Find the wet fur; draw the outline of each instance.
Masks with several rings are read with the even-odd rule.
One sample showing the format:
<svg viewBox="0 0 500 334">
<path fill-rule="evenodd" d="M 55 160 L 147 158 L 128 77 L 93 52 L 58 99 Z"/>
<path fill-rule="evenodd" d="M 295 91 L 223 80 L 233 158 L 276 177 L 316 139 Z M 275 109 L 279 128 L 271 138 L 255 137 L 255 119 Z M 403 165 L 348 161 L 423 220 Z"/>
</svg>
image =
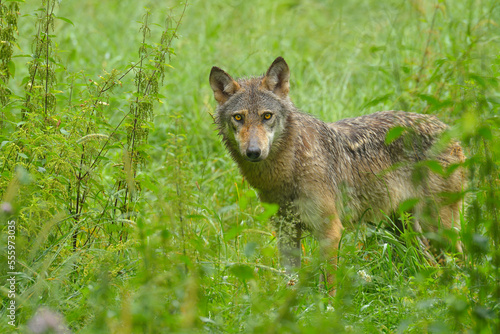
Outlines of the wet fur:
<svg viewBox="0 0 500 334">
<path fill-rule="evenodd" d="M 296 250 L 300 245 L 301 228 L 306 227 L 319 239 L 323 255 L 336 265 L 336 253 L 344 225 L 363 220 L 374 220 L 382 218 L 382 212 L 389 214 L 395 211 L 403 201 L 415 198 L 421 199 L 413 210 L 417 219 L 416 228 L 425 231 L 437 231 L 439 227 L 459 229 L 460 201 L 449 203 L 441 193 L 461 193 L 465 181 L 463 171 L 459 168 L 445 178 L 426 169 L 421 162 L 427 160 L 436 160 L 444 167 L 462 163 L 465 158 L 459 144 L 453 141 L 439 151 L 435 145 L 447 126 L 434 116 L 398 111 L 385 111 L 359 117 L 346 119 L 333 123 L 326 123 L 297 109 L 288 97 L 289 83 L 289 72 L 287 63 L 280 56 L 271 66 L 265 76 L 235 80 L 216 66 L 211 70 L 210 83 L 219 104 L 215 119 L 224 143 L 248 183 L 257 190 L 262 201 L 279 205 L 282 218 L 289 216 L 298 217 L 299 223 L 295 223 L 290 234 L 292 248 L 282 247 L 285 267 L 292 268 L 300 265 L 300 253 Z M 249 161 L 247 154 L 250 145 L 261 145 L 265 157 L 258 161 Z M 387 146 L 385 142 L 388 131 L 397 126 L 405 128 L 404 134 Z M 273 112 L 274 121 L 271 127 L 262 117 L 264 111 Z M 234 113 L 243 113 L 244 123 L 234 122 Z M 331 274 L 329 282 L 334 282 Z"/>
</svg>

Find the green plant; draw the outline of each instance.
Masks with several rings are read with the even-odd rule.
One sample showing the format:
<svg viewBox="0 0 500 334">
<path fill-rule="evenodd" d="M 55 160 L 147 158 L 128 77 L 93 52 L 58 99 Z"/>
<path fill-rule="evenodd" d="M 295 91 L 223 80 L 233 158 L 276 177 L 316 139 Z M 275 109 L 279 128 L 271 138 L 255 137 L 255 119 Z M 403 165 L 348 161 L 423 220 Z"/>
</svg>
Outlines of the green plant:
<svg viewBox="0 0 500 334">
<path fill-rule="evenodd" d="M 7 220 L 17 220 L 16 250 L 17 330 L 1 320 L 0 332 L 28 332 L 29 322 L 43 306 L 58 314 L 72 331 L 85 333 L 178 332 L 411 332 L 462 332 L 493 333 L 498 328 L 499 272 L 498 230 L 499 162 L 498 81 L 500 66 L 497 26 L 500 22 L 498 1 L 382 1 L 348 2 L 306 0 L 198 1 L 166 11 L 164 1 L 139 1 L 81 1 L 70 4 L 48 0 L 41 2 L 1 1 L 0 65 L 2 126 L 0 133 L 0 193 L 3 199 L 0 215 L 0 278 L 6 279 Z M 212 118 L 215 104 L 207 79 L 212 65 L 236 69 L 236 76 L 253 74 L 281 54 L 292 67 L 291 95 L 296 105 L 328 122 L 388 108 L 431 113 L 451 125 L 450 136 L 460 139 L 468 157 L 465 165 L 470 179 L 465 198 L 461 237 L 465 245 L 464 256 L 445 252 L 443 264 L 433 266 L 417 241 L 421 235 L 404 225 L 397 232 L 398 219 L 411 224 L 411 216 L 394 217 L 349 229 L 343 235 L 337 295 L 333 300 L 320 291 L 317 241 L 306 234 L 302 240 L 303 266 L 293 287 L 279 267 L 276 234 L 268 219 L 273 209 L 261 204 L 219 142 Z M 8 291 L 3 287 L 0 318 L 5 320 Z"/>
</svg>

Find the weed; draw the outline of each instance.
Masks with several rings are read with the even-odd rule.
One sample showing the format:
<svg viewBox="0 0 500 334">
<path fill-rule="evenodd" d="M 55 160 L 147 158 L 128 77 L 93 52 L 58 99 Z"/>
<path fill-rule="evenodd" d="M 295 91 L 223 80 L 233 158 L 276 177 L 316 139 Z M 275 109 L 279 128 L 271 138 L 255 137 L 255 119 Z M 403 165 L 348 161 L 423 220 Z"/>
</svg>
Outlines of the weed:
<svg viewBox="0 0 500 334">
<path fill-rule="evenodd" d="M 134 332 L 380 332 L 496 332 L 499 325 L 500 276 L 499 225 L 499 111 L 498 80 L 500 69 L 498 30 L 500 11 L 497 1 L 366 1 L 362 3 L 330 1 L 195 1 L 165 10 L 165 1 L 144 1 L 84 1 L 71 4 L 47 0 L 24 2 L 0 2 L 0 166 L 1 222 L 16 220 L 16 328 L 7 323 L 8 290 L 2 287 L 1 332 L 28 332 L 36 321 L 56 319 L 62 327 L 81 333 Z M 282 273 L 277 250 L 278 236 L 269 219 L 277 209 L 260 203 L 218 141 L 211 114 L 215 110 L 207 75 L 212 65 L 236 69 L 235 77 L 253 73 L 281 54 L 294 70 L 291 80 L 291 99 L 302 109 L 328 121 L 389 109 L 431 113 L 452 125 L 449 135 L 460 139 L 467 152 L 468 189 L 464 189 L 465 209 L 461 217 L 464 256 L 445 251 L 442 263 L 435 265 L 418 240 L 453 236 L 423 235 L 409 228 L 412 216 L 400 215 L 343 233 L 336 298 L 326 297 L 319 285 L 318 243 L 306 235 L 301 238 L 302 266 L 294 286 Z M 7 224 L 0 224 L 0 276 L 4 282 L 7 276 Z"/>
</svg>

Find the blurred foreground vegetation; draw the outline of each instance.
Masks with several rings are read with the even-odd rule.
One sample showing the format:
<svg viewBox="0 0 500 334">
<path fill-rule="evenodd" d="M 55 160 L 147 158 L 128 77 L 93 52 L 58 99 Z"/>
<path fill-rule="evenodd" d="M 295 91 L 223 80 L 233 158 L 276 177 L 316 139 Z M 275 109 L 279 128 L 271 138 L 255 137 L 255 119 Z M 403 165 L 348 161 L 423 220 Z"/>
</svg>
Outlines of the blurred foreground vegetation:
<svg viewBox="0 0 500 334">
<path fill-rule="evenodd" d="M 1 1 L 0 92 L 0 258 L 2 283 L 8 278 L 8 221 L 16 221 L 16 328 L 8 324 L 9 284 L 1 287 L 0 333 L 36 331 L 42 322 L 51 320 L 78 333 L 256 332 L 315 333 L 321 332 L 446 333 L 454 332 L 499 333 L 500 295 L 499 207 L 500 117 L 500 4 L 495 0 L 425 1 L 345 1 L 319 0 L 191 1 L 187 4 L 161 1 L 83 1 L 67 3 L 47 0 L 23 2 Z M 461 224 L 465 254 L 445 254 L 446 262 L 438 267 L 429 264 L 410 229 L 398 236 L 390 230 L 390 220 L 348 229 L 343 237 L 337 297 L 330 298 L 318 288 L 317 243 L 310 237 L 303 240 L 303 266 L 298 284 L 290 288 L 279 267 L 275 235 L 268 220 L 274 209 L 261 204 L 241 176 L 220 142 L 211 118 L 216 106 L 207 78 L 213 64 L 228 70 L 233 76 L 261 75 L 280 54 L 291 66 L 291 98 L 298 107 L 328 121 L 390 109 L 434 114 L 452 126 L 451 133 L 463 142 L 470 180 Z"/>
</svg>

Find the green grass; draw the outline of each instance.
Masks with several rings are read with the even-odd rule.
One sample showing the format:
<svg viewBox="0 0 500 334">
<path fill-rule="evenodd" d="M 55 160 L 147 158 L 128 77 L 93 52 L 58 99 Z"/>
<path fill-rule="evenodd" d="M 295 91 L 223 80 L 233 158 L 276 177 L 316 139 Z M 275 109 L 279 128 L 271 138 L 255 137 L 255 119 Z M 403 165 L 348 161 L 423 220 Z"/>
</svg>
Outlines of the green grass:
<svg viewBox="0 0 500 334">
<path fill-rule="evenodd" d="M 500 305 L 499 272 L 499 141 L 500 9 L 495 0 L 461 1 L 345 1 L 321 0 L 190 1 L 172 46 L 174 50 L 153 111 L 155 120 L 143 124 L 149 131 L 148 143 L 137 148 L 144 158 L 136 173 L 137 192 L 127 198 L 135 177 L 123 161 L 130 118 L 119 124 L 137 95 L 133 70 L 102 100 L 106 102 L 94 115 L 89 105 L 97 96 L 93 86 L 114 69 L 123 74 L 140 59 L 141 27 L 146 6 L 151 11 L 151 45 L 158 42 L 167 16 L 178 21 L 184 8 L 176 2 L 154 1 L 92 1 L 60 2 L 53 31 L 57 105 L 50 117 L 57 128 L 35 117 L 21 118 L 24 84 L 35 28 L 37 0 L 20 4 L 18 45 L 13 58 L 15 73 L 7 85 L 15 96 L 1 109 L 5 116 L 0 135 L 0 192 L 3 202 L 13 204 L 13 213 L 1 212 L 1 281 L 6 279 L 7 220 L 17 220 L 16 252 L 17 256 L 16 329 L 7 324 L 8 289 L 1 287 L 0 332 L 28 332 L 28 322 L 42 306 L 58 313 L 73 332 L 84 333 L 256 332 L 311 333 L 325 332 L 440 333 L 461 332 L 498 333 Z M 433 114 L 452 125 L 452 134 L 460 138 L 467 152 L 470 187 L 463 222 L 464 258 L 453 253 L 442 267 L 428 265 L 410 229 L 396 237 L 389 221 L 349 228 L 343 236 L 336 298 L 329 298 L 319 287 L 318 243 L 310 237 L 303 239 L 303 259 L 298 284 L 290 288 L 279 267 L 275 235 L 268 218 L 273 209 L 263 206 L 238 171 L 219 140 L 212 117 L 216 105 L 207 79 L 212 66 L 217 65 L 236 77 L 262 74 L 277 56 L 284 56 L 291 69 L 291 99 L 300 108 L 328 122 L 391 108 Z M 83 129 L 110 136 L 113 146 L 99 159 L 82 188 L 87 200 L 80 216 L 71 212 L 79 169 L 85 171 L 106 141 L 82 139 Z"/>
</svg>

